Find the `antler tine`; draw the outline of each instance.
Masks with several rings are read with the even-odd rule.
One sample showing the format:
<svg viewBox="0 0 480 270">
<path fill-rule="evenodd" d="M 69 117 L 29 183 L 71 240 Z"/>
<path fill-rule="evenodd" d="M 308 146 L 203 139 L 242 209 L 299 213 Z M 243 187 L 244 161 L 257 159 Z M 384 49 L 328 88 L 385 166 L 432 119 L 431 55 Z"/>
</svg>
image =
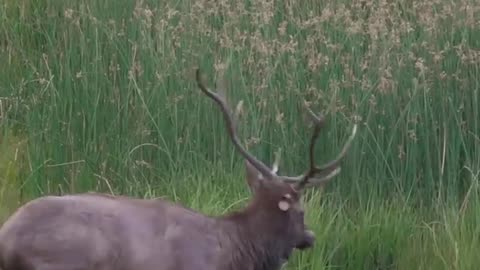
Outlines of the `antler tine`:
<svg viewBox="0 0 480 270">
<path fill-rule="evenodd" d="M 277 152 L 275 154 L 275 160 L 272 166 L 271 172 L 274 174 L 276 174 L 277 173 L 279 169 L 279 165 L 281 158 L 281 148 L 279 148 Z"/>
<path fill-rule="evenodd" d="M 324 184 L 332 179 L 341 172 L 341 167 L 336 167 L 335 169 L 328 174 L 322 174 L 325 176 L 319 177 L 310 178 L 303 187 L 306 188 L 318 186 Z"/>
<path fill-rule="evenodd" d="M 313 171 L 315 167 L 315 161 L 314 152 L 316 141 L 319 135 L 321 128 L 323 128 L 325 121 L 323 116 L 317 116 L 310 108 L 306 107 L 308 113 L 314 124 L 314 128 L 312 136 L 310 142 L 309 150 L 310 164 L 310 170 L 309 172 Z"/>
<path fill-rule="evenodd" d="M 241 146 L 239 138 L 238 138 L 234 122 L 231 114 L 230 109 L 224 97 L 208 89 L 203 82 L 200 73 L 200 69 L 196 69 L 196 78 L 197 84 L 201 91 L 216 102 L 219 106 L 222 112 L 225 121 L 228 134 L 237 150 L 240 152 L 243 157 L 249 161 L 251 165 L 255 167 L 264 177 L 273 178 L 273 174 L 269 167 L 268 167 L 248 152 Z"/>
<path fill-rule="evenodd" d="M 315 143 L 324 124 L 324 118 L 316 115 L 307 107 L 308 112 L 314 123 L 314 128 L 310 143 L 309 153 L 310 155 L 310 167 L 306 173 L 295 177 L 282 177 L 282 180 L 289 183 L 295 184 L 297 189 L 301 189 L 322 184 L 328 181 L 338 174 L 342 168 L 338 166 L 347 153 L 356 134 L 357 128 L 357 124 L 354 125 L 352 133 L 339 154 L 336 159 L 333 160 L 324 165 L 318 167 L 315 165 L 314 152 Z"/>
<path fill-rule="evenodd" d="M 317 139 L 321 130 L 324 125 L 325 121 L 323 116 L 317 116 L 309 107 L 305 106 L 308 113 L 314 125 L 309 147 L 310 167 L 308 171 L 301 177 L 301 181 L 297 185 L 297 189 L 302 189 L 307 184 L 309 179 L 311 178 L 317 173 L 318 169 L 315 164 L 315 147 Z"/>
</svg>

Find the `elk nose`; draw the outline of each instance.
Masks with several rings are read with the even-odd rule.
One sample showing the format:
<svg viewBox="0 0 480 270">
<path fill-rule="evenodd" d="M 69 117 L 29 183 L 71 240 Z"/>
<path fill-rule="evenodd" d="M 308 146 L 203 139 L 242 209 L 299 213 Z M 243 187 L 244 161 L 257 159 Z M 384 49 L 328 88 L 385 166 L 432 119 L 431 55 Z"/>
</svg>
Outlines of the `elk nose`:
<svg viewBox="0 0 480 270">
<path fill-rule="evenodd" d="M 310 230 L 306 230 L 305 229 L 303 238 L 296 247 L 296 248 L 301 250 L 305 249 L 310 248 L 312 247 L 315 241 L 315 234 Z"/>
</svg>

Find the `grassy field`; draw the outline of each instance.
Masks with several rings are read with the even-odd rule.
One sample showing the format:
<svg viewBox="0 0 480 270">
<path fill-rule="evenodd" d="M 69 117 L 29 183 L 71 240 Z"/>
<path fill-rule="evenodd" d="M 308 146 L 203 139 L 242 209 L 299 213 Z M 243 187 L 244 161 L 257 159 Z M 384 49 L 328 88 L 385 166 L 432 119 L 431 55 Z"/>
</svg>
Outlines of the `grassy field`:
<svg viewBox="0 0 480 270">
<path fill-rule="evenodd" d="M 477 269 L 480 264 L 480 194 L 478 183 L 480 171 L 480 6 L 477 1 L 464 0 L 402 1 L 393 0 L 269 1 L 108 0 L 3 0 L 0 4 L 0 218 L 4 219 L 20 203 L 43 194 L 56 194 L 94 190 L 145 197 L 164 196 L 206 213 L 221 214 L 244 205 L 249 195 L 245 184 L 243 163 L 226 136 L 223 120 L 217 109 L 195 86 L 194 71 L 199 66 L 212 82 L 221 73 L 231 104 L 244 100 L 239 127 L 245 145 L 265 162 L 272 162 L 276 149 L 282 148 L 281 174 L 298 174 L 308 167 L 307 153 L 310 130 L 299 105 L 307 101 L 313 110 L 326 114 L 328 123 L 317 145 L 319 163 L 332 159 L 339 152 L 354 123 L 360 123 L 358 135 L 344 163 L 342 173 L 325 189 L 312 191 L 306 199 L 308 223 L 318 235 L 314 250 L 294 255 L 287 269 Z"/>
</svg>

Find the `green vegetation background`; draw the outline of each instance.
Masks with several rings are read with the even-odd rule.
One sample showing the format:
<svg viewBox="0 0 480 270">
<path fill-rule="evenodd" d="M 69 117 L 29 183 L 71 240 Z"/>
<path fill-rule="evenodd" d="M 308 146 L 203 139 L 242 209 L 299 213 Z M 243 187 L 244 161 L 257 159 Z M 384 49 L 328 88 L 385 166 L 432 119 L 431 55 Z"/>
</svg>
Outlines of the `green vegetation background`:
<svg viewBox="0 0 480 270">
<path fill-rule="evenodd" d="M 246 0 L 242 1 L 170 0 L 163 1 L 85 0 L 4 0 L 0 4 L 0 207 L 0 219 L 6 218 L 20 203 L 41 195 L 95 190 L 144 197 L 166 197 L 205 213 L 220 214 L 243 206 L 249 195 L 244 182 L 244 164 L 226 136 L 223 120 L 214 104 L 200 93 L 194 82 L 194 70 L 200 66 L 213 82 L 217 74 L 224 73 L 224 84 L 231 104 L 244 100 L 239 127 L 245 145 L 262 160 L 271 163 L 278 148 L 282 148 L 281 174 L 298 174 L 306 169 L 309 129 L 299 105 L 306 100 L 313 109 L 326 115 L 328 124 L 321 135 L 317 149 L 318 163 L 336 157 L 355 122 L 360 124 L 358 135 L 344 163 L 342 172 L 324 191 L 313 190 L 306 199 L 307 221 L 317 234 L 315 249 L 294 255 L 287 269 L 477 269 L 480 262 L 480 206 L 478 181 L 480 172 L 480 2 L 467 0 L 399 1 L 394 0 L 276 1 Z"/>
</svg>

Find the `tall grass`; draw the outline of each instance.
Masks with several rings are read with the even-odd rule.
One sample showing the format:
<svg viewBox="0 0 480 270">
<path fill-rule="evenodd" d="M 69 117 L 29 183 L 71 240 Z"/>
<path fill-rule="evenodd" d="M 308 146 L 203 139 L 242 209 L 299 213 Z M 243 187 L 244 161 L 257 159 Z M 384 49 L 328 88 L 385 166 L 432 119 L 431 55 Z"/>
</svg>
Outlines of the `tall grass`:
<svg viewBox="0 0 480 270">
<path fill-rule="evenodd" d="M 222 117 L 212 103 L 199 92 L 194 81 L 194 71 L 199 66 L 212 82 L 221 74 L 230 103 L 244 100 L 239 127 L 245 146 L 265 162 L 272 162 L 275 150 L 282 148 L 281 174 L 297 174 L 306 169 L 309 129 L 300 105 L 306 101 L 313 110 L 326 114 L 328 123 L 321 135 L 317 148 L 318 162 L 324 162 L 338 154 L 354 122 L 360 124 L 359 132 L 341 172 L 322 195 L 316 191 L 308 196 L 309 224 L 318 232 L 315 250 L 295 256 L 288 267 L 295 269 L 476 269 L 479 225 L 478 177 L 480 170 L 480 110 L 479 106 L 480 10 L 474 1 L 385 1 L 338 0 L 326 2 L 312 1 L 169 1 L 5 0 L 0 5 L 0 59 L 4 67 L 0 71 L 0 192 L 2 217 L 20 202 L 44 194 L 98 190 L 149 197 L 166 196 L 201 211 L 219 214 L 242 205 L 248 196 L 243 181 L 243 164 L 226 135 Z"/>
</svg>

